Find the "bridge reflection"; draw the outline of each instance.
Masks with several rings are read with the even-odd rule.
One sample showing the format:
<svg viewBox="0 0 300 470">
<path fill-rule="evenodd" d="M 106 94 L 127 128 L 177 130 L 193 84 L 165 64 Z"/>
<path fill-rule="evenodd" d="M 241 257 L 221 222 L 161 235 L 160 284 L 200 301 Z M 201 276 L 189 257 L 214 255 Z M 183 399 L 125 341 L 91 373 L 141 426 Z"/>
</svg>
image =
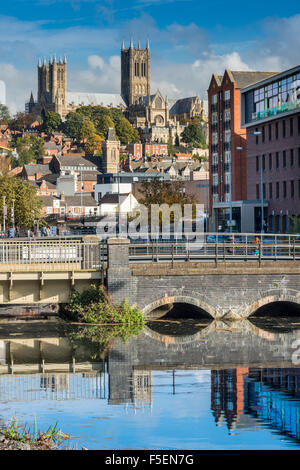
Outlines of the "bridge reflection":
<svg viewBox="0 0 300 470">
<path fill-rule="evenodd" d="M 211 411 L 217 426 L 225 425 L 231 434 L 236 429 L 257 427 L 262 423 L 280 434 L 300 441 L 300 368 L 293 367 L 291 360 L 293 342 L 300 337 L 300 329 L 292 329 L 284 333 L 269 333 L 247 322 L 238 322 L 235 329 L 223 322 L 213 322 L 205 327 L 199 327 L 199 332 L 182 338 L 153 332 L 148 328 L 137 337 L 132 337 L 127 344 L 117 339 L 103 358 L 98 354 L 95 358 L 95 344 L 76 342 L 76 336 L 70 337 L 69 332 L 54 328 L 51 337 L 51 328 L 40 325 L 37 329 L 41 337 L 28 337 L 30 330 L 27 326 L 0 328 L 0 403 L 8 403 L 42 401 L 64 401 L 103 400 L 112 405 L 132 405 L 135 410 L 151 410 L 155 394 L 157 373 L 164 379 L 164 388 L 169 394 L 176 395 L 182 382 L 178 384 L 178 375 L 185 376 L 180 371 L 189 371 L 199 377 L 203 374 L 210 380 Z M 48 336 L 42 336 L 47 330 Z M 12 336 L 13 329 L 17 336 Z M 5 330 L 10 333 L 5 337 Z"/>
</svg>

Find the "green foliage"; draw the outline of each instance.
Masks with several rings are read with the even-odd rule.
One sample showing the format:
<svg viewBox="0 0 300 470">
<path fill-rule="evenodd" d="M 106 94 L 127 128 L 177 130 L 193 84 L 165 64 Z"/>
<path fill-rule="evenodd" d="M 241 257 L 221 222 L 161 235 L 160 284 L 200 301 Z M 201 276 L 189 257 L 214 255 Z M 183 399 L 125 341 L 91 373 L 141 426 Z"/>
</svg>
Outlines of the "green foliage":
<svg viewBox="0 0 300 470">
<path fill-rule="evenodd" d="M 30 163 L 35 163 L 37 158 L 44 154 L 44 141 L 42 138 L 32 134 L 30 134 L 19 137 L 11 142 L 11 146 L 16 148 L 17 152 L 18 152 L 19 158 L 12 161 L 12 167 L 21 166 Z"/>
<path fill-rule="evenodd" d="M 80 136 L 82 140 L 91 139 L 93 135 L 97 134 L 96 133 L 96 130 L 94 125 L 92 121 L 88 120 L 85 120 L 82 125 L 81 129 Z"/>
<path fill-rule="evenodd" d="M 136 129 L 134 129 L 126 118 L 122 117 L 123 118 L 119 119 L 116 125 L 116 132 L 118 137 L 123 145 L 126 144 L 133 142 L 138 142 L 139 140 L 139 135 Z"/>
<path fill-rule="evenodd" d="M 65 434 L 59 429 L 57 429 L 57 422 L 54 426 L 50 426 L 47 431 L 43 432 L 37 430 L 31 431 L 30 427 L 23 425 L 19 425 L 15 416 L 13 416 L 10 422 L 7 426 L 2 427 L 1 431 L 4 435 L 6 439 L 8 439 L 24 443 L 28 443 L 32 445 L 42 445 L 46 447 L 53 443 L 57 444 L 61 444 L 64 440 L 69 439 L 69 436 Z"/>
<path fill-rule="evenodd" d="M 48 111 L 44 119 L 43 124 L 43 128 L 46 133 L 50 133 L 56 131 L 57 131 L 61 128 L 62 122 L 60 114 L 55 112 L 49 111 Z"/>
<path fill-rule="evenodd" d="M 289 216 L 290 222 L 290 233 L 295 234 L 299 234 L 300 232 L 300 217 L 298 216 Z"/>
<path fill-rule="evenodd" d="M 63 125 L 63 130 L 66 135 L 71 138 L 79 141 L 81 138 L 81 129 L 83 125 L 84 119 L 84 115 L 83 117 L 80 113 L 74 112 L 70 112 L 66 117 L 66 119 Z"/>
<path fill-rule="evenodd" d="M 109 127 L 114 128 L 118 137 L 122 144 L 126 144 L 132 142 L 139 142 L 140 138 L 137 130 L 133 128 L 129 122 L 125 117 L 121 109 L 115 108 L 108 108 L 100 106 L 82 106 L 77 109 L 76 112 L 71 113 L 66 117 L 65 128 L 65 133 L 73 139 L 86 138 L 80 135 L 79 129 L 83 124 L 83 122 L 88 121 L 92 123 L 95 128 L 94 132 L 100 135 L 104 139 L 106 139 Z M 77 119 L 73 116 L 77 114 Z"/>
<path fill-rule="evenodd" d="M 199 124 L 193 122 L 188 125 L 185 129 L 181 135 L 181 139 L 182 141 L 191 145 L 195 147 L 207 148 L 205 137 L 201 129 Z"/>
<path fill-rule="evenodd" d="M 4 195 L 6 198 L 5 202 L 7 206 L 7 226 L 11 226 L 11 209 L 14 201 L 14 206 L 15 222 L 16 226 L 20 226 L 28 228 L 32 227 L 34 224 L 34 220 L 41 220 L 41 216 L 40 214 L 42 206 L 42 202 L 36 193 L 36 189 L 28 182 L 14 176 L 2 175 L 0 178 L 0 199 L 1 203 Z M 0 204 L 0 218 L 3 219 L 3 204 Z"/>
<path fill-rule="evenodd" d="M 74 330 L 69 333 L 69 338 L 75 351 L 82 346 L 89 349 L 91 360 L 98 360 L 103 358 L 108 347 L 110 347 L 114 341 L 120 338 L 126 343 L 127 343 L 131 336 L 137 336 L 142 330 L 144 326 L 142 323 L 136 324 L 131 324 L 126 323 L 112 326 L 113 325 L 90 325 L 80 326 L 76 331 Z"/>
<path fill-rule="evenodd" d="M 74 291 L 66 310 L 67 315 L 73 320 L 85 323 L 121 324 L 130 324 L 143 325 L 145 320 L 143 314 L 137 309 L 129 306 L 126 301 L 120 304 L 113 304 L 108 297 L 102 285 L 100 286 L 92 285 L 90 288 L 81 293 Z"/>
<path fill-rule="evenodd" d="M 2 104 L 0 104 L 0 124 L 7 124 L 9 123 L 11 119 L 8 107 Z"/>
<path fill-rule="evenodd" d="M 168 154 L 170 155 L 174 155 L 175 153 L 175 148 L 173 144 L 172 138 L 173 137 L 169 136 L 168 141 Z"/>
</svg>

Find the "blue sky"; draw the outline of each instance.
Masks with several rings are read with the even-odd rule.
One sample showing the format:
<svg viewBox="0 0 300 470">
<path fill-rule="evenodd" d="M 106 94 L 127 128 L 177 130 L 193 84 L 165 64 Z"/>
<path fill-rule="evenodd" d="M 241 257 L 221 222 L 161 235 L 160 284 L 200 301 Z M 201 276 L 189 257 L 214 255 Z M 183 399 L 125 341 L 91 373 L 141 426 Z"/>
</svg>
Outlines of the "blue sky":
<svg viewBox="0 0 300 470">
<path fill-rule="evenodd" d="M 0 31 L 0 78 L 6 82 L 8 104 L 13 112 L 24 108 L 24 102 L 31 90 L 36 94 L 36 66 L 38 57 L 68 54 L 68 91 L 112 92 L 118 93 L 120 89 L 120 46 L 123 38 L 128 43 L 131 36 L 144 43 L 149 36 L 151 48 L 151 64 L 152 90 L 158 89 L 172 98 L 198 94 L 203 99 L 212 73 L 222 73 L 226 67 L 235 70 L 260 70 L 277 71 L 300 64 L 300 11 L 299 2 L 292 0 L 288 2 L 254 0 L 243 8 L 238 0 L 209 2 L 200 0 L 106 0 L 11 0 L 7 2 L 1 0 Z"/>
</svg>

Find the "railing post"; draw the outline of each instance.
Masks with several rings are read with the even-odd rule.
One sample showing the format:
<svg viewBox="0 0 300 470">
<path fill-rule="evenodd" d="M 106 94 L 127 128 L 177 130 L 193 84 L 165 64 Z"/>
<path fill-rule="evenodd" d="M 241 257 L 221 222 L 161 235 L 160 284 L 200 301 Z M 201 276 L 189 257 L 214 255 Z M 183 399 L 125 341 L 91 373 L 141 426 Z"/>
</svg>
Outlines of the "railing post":
<svg viewBox="0 0 300 470">
<path fill-rule="evenodd" d="M 261 266 L 262 250 L 262 244 L 260 240 L 259 242 L 259 267 Z"/>
<path fill-rule="evenodd" d="M 218 243 L 216 239 L 215 250 L 215 261 L 217 267 L 218 265 Z"/>
</svg>

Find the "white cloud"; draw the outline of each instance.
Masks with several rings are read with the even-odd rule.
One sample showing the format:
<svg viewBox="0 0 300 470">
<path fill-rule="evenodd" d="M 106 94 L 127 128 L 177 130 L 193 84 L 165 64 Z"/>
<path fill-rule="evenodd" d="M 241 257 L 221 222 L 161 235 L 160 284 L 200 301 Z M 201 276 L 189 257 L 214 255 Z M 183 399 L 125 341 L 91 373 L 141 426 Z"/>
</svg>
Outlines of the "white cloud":
<svg viewBox="0 0 300 470">
<path fill-rule="evenodd" d="M 148 37 L 150 38 L 151 58 L 151 78 L 152 92 L 159 88 L 161 92 L 171 98 L 198 95 L 205 99 L 212 73 L 222 74 L 226 68 L 234 70 L 254 70 L 277 71 L 297 65 L 299 61 L 300 39 L 300 14 L 287 18 L 266 19 L 260 26 L 264 34 L 256 40 L 230 44 L 225 42 L 221 45 L 214 45 L 209 39 L 206 31 L 193 23 L 186 26 L 176 23 L 160 29 L 153 17 L 143 14 L 124 23 L 104 28 L 77 26 L 61 29 L 44 28 L 45 22 L 21 21 L 0 15 L 0 80 L 5 80 L 7 91 L 7 102 L 13 112 L 24 109 L 24 103 L 29 97 L 31 89 L 36 93 L 37 85 L 36 63 L 39 55 L 48 56 L 55 52 L 68 55 L 68 91 L 107 92 L 120 93 L 120 56 L 110 54 L 114 50 L 118 53 L 122 39 L 133 37 L 135 42 L 140 38 L 143 46 Z"/>
</svg>

